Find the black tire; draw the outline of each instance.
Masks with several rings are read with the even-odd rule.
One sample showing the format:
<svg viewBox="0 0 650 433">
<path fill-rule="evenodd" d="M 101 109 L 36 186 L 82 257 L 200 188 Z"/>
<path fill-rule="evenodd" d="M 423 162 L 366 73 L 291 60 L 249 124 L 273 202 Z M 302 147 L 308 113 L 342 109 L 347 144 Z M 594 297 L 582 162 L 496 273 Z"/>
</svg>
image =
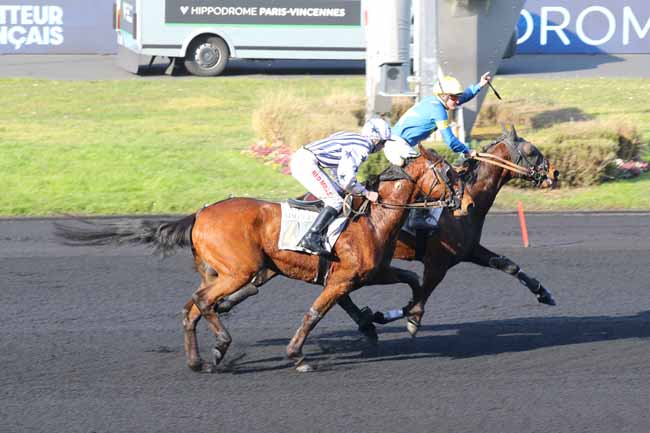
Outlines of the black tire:
<svg viewBox="0 0 650 433">
<path fill-rule="evenodd" d="M 196 39 L 189 45 L 184 62 L 186 69 L 193 75 L 207 77 L 218 76 L 225 70 L 230 56 L 230 53 L 226 43 L 220 37 L 201 37 Z"/>
</svg>

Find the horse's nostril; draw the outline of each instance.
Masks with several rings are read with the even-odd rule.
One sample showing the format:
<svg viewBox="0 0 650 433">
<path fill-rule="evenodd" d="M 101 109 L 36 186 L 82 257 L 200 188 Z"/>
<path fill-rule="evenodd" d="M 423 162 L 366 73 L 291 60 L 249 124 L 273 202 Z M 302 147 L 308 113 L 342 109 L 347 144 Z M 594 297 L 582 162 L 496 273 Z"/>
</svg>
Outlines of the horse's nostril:
<svg viewBox="0 0 650 433">
<path fill-rule="evenodd" d="M 553 177 L 557 180 L 559 178 L 560 172 L 557 170 L 556 169 L 553 173 Z"/>
</svg>

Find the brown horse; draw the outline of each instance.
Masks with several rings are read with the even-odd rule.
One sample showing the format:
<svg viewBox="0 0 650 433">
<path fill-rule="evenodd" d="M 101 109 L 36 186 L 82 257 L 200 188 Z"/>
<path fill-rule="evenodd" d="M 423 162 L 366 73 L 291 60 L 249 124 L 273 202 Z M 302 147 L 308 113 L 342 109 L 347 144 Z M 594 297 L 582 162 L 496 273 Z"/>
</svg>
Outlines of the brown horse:
<svg viewBox="0 0 650 433">
<path fill-rule="evenodd" d="M 418 285 L 418 276 L 409 271 L 394 269 L 390 279 L 378 274 L 367 284 L 379 285 L 399 282 L 408 283 L 413 292 L 413 297 L 407 306 L 388 315 L 381 312 L 372 313 L 369 309 L 360 310 L 348 296 L 341 297 L 338 302 L 359 326 L 359 330 L 371 340 L 376 340 L 376 333 L 372 322 L 383 324 L 408 316 L 407 326 L 411 335 L 415 335 L 422 319 L 426 302 L 436 287 L 452 267 L 461 262 L 468 262 L 500 270 L 514 276 L 532 292 L 540 303 L 555 305 L 553 298 L 540 282 L 524 273 L 519 266 L 507 257 L 496 254 L 480 244 L 481 236 L 485 218 L 502 186 L 514 177 L 527 179 L 534 182 L 541 188 L 555 186 L 558 174 L 535 146 L 517 135 L 514 127 L 509 131 L 505 130 L 502 136 L 485 148 L 481 162 L 474 162 L 464 174 L 465 182 L 465 193 L 470 195 L 474 203 L 468 214 L 460 218 L 454 217 L 446 209 L 439 219 L 439 230 L 433 233 L 418 233 L 417 239 L 402 230 L 399 234 L 393 258 L 422 261 L 424 265 L 423 285 Z M 228 311 L 235 305 L 258 292 L 257 288 L 273 277 L 271 272 L 218 305 L 220 311 Z"/>
<path fill-rule="evenodd" d="M 281 214 L 280 204 L 245 198 L 234 198 L 216 203 L 176 222 L 159 224 L 148 222 L 139 227 L 122 226 L 86 231 L 58 226 L 58 234 L 68 240 L 80 244 L 105 244 L 111 242 L 153 243 L 164 252 L 179 246 L 191 246 L 196 266 L 201 278 L 201 285 L 185 305 L 183 317 L 184 343 L 188 366 L 195 371 L 212 372 L 225 355 L 231 343 L 231 337 L 219 318 L 217 303 L 252 282 L 267 279 L 269 275 L 278 273 L 291 278 L 312 282 L 318 274 L 319 257 L 278 248 Z M 304 360 L 302 348 L 309 333 L 337 300 L 371 280 L 394 281 L 399 280 L 396 270 L 390 267 L 391 256 L 399 230 L 406 216 L 405 206 L 422 196 L 429 200 L 437 200 L 446 195 L 449 187 L 441 179 L 440 173 L 449 171 L 445 161 L 421 147 L 421 155 L 408 161 L 403 169 L 393 168 L 391 177 L 384 176 L 378 184 L 379 202 L 371 205 L 369 214 L 351 222 L 335 245 L 334 252 L 339 260 L 332 263 L 324 289 L 314 302 L 286 349 L 288 357 L 294 361 L 300 372 L 312 369 Z M 199 354 L 196 332 L 197 323 L 203 316 L 216 338 L 213 354 L 213 362 L 204 362 Z M 457 182 L 452 169 L 452 182 Z"/>
</svg>

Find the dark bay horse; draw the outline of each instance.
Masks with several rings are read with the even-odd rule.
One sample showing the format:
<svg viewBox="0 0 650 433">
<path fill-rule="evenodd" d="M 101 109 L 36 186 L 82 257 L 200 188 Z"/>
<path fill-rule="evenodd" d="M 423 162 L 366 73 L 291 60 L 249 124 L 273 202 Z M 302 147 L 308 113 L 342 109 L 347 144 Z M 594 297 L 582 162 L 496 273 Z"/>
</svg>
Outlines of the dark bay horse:
<svg viewBox="0 0 650 433">
<path fill-rule="evenodd" d="M 502 271 L 514 276 L 531 291 L 541 304 L 556 305 L 552 295 L 535 279 L 527 275 L 515 262 L 484 247 L 480 242 L 485 219 L 500 189 L 514 177 L 523 178 L 536 183 L 539 188 L 553 187 L 557 181 L 558 173 L 544 156 L 533 144 L 518 136 L 514 127 L 509 131 L 505 130 L 502 136 L 483 149 L 484 157 L 479 159 L 464 175 L 466 180 L 465 191 L 472 197 L 474 204 L 467 215 L 459 218 L 450 216 L 446 210 L 442 212 L 439 222 L 439 230 L 419 240 L 425 248 L 418 248 L 418 240 L 404 231 L 400 231 L 393 258 L 420 261 L 425 265 L 422 286 L 411 285 L 414 296 L 407 306 L 402 309 L 408 320 L 407 325 L 410 334 L 414 336 L 421 322 L 427 300 L 449 270 L 460 262 L 468 262 Z M 378 312 L 373 316 L 377 323 L 386 323 L 398 319 L 400 315 L 393 315 L 389 318 L 383 317 L 383 313 Z M 498 163 L 499 159 L 507 163 Z"/>
<path fill-rule="evenodd" d="M 383 275 L 377 275 L 368 284 L 379 285 L 400 282 L 409 284 L 414 296 L 407 306 L 388 315 L 381 312 L 372 313 L 369 309 L 360 310 L 348 296 L 341 297 L 338 302 L 359 326 L 359 330 L 371 340 L 376 340 L 377 336 L 372 322 L 384 324 L 408 316 L 407 327 L 411 335 L 415 335 L 421 322 L 427 300 L 449 270 L 460 262 L 470 262 L 478 265 L 500 270 L 514 276 L 532 292 L 540 303 L 551 305 L 556 304 L 550 293 L 535 279 L 528 276 L 515 262 L 484 247 L 480 242 L 485 219 L 500 189 L 514 177 L 527 179 L 534 182 L 541 188 L 554 186 L 558 175 L 549 162 L 533 144 L 518 136 L 513 127 L 484 149 L 484 155 L 480 162 L 474 162 L 465 174 L 465 193 L 470 195 L 475 203 L 467 215 L 459 218 L 452 216 L 448 210 L 444 210 L 439 221 L 439 230 L 429 234 L 418 234 L 418 239 L 403 231 L 399 233 L 393 258 L 422 261 L 424 265 L 423 283 L 420 287 L 418 276 L 409 271 L 394 269 L 390 279 Z M 216 308 L 227 312 L 235 305 L 258 292 L 257 288 L 273 277 L 274 273 L 268 274 L 225 300 Z"/>
<path fill-rule="evenodd" d="M 179 247 L 191 247 L 201 280 L 199 287 L 185 305 L 183 317 L 184 345 L 188 366 L 195 371 L 213 372 L 226 353 L 231 343 L 231 337 L 219 318 L 218 302 L 252 282 L 267 279 L 269 274 L 281 274 L 294 279 L 313 281 L 318 273 L 319 257 L 296 252 L 278 249 L 281 214 L 280 204 L 245 198 L 231 198 L 204 208 L 197 213 L 174 222 L 160 223 L 150 222 L 89 230 L 58 226 L 58 235 L 70 242 L 78 244 L 105 244 L 113 242 L 125 242 L 153 244 L 164 252 Z M 440 170 L 447 172 L 447 162 L 422 147 L 420 156 L 407 161 L 403 168 L 392 170 L 392 177 L 384 176 L 377 187 L 380 201 L 371 205 L 369 214 L 351 222 L 335 245 L 334 252 L 339 259 L 332 263 L 324 289 L 304 316 L 301 324 L 286 349 L 288 357 L 294 361 L 300 372 L 312 369 L 304 360 L 302 350 L 306 337 L 337 300 L 371 280 L 394 281 L 400 280 L 396 270 L 390 267 L 391 256 L 397 236 L 407 214 L 405 206 L 422 196 L 429 200 L 437 200 L 446 195 L 449 187 L 440 178 Z M 197 323 L 203 316 L 216 338 L 212 362 L 205 362 L 200 358 L 196 334 Z M 452 183 L 458 181 L 451 170 Z"/>
</svg>

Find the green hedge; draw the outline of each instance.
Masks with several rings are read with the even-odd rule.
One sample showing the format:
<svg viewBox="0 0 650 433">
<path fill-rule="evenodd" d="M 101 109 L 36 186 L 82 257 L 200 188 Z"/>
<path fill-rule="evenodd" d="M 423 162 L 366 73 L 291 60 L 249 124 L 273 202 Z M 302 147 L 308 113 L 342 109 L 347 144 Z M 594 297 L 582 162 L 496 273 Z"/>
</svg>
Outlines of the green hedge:
<svg viewBox="0 0 650 433">
<path fill-rule="evenodd" d="M 560 186 L 585 186 L 597 184 L 607 177 L 609 166 L 616 157 L 619 150 L 619 144 L 615 140 L 604 138 L 599 138 L 587 141 L 575 139 L 557 143 L 540 145 L 539 149 L 554 165 L 556 169 L 560 171 Z"/>
</svg>

